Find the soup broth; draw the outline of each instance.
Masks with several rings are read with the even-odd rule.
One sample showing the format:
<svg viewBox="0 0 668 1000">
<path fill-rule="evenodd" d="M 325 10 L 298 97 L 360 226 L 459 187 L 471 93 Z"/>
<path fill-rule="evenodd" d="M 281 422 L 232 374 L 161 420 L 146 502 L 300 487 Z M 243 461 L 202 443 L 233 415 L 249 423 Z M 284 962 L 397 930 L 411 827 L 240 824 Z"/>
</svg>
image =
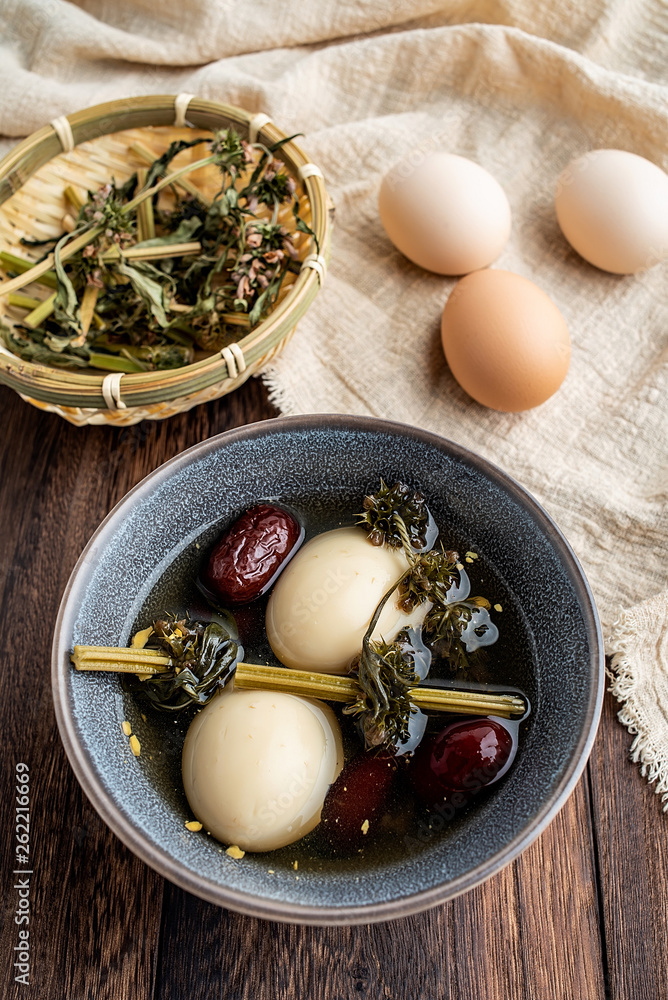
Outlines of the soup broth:
<svg viewBox="0 0 668 1000">
<path fill-rule="evenodd" d="M 331 847 L 320 825 L 300 840 L 284 848 L 261 854 L 247 854 L 242 863 L 262 864 L 270 871 L 290 870 L 302 877 L 335 869 L 351 872 L 401 861 L 434 844 L 435 839 L 454 837 L 475 811 L 481 811 L 488 797 L 498 794 L 504 779 L 475 795 L 472 800 L 456 809 L 449 805 L 430 811 L 420 804 L 411 791 L 406 760 L 402 759 L 384 815 L 359 845 L 344 853 Z M 533 641 L 522 610 L 503 580 L 503 567 L 492 566 L 480 551 L 477 558 L 464 566 L 471 580 L 471 594 L 481 594 L 503 609 L 493 614 L 500 633 L 497 642 L 477 653 L 468 678 L 433 658 L 429 679 L 455 682 L 462 688 L 467 680 L 489 685 L 490 692 L 521 689 L 531 703 L 536 697 Z M 148 590 L 135 620 L 128 625 L 131 635 L 168 612 L 201 620 L 217 620 L 231 628 L 230 615 L 214 611 L 202 595 L 196 582 L 219 535 L 243 511 L 237 511 L 233 516 L 210 524 L 198 537 L 187 544 Z M 181 781 L 181 753 L 185 735 L 198 709 L 193 707 L 175 716 L 159 713 L 128 692 L 123 692 L 124 710 L 142 744 L 142 762 L 185 821 L 193 819 Z M 258 497 L 258 502 L 276 503 L 292 511 L 304 527 L 306 540 L 331 529 L 353 525 L 357 509 L 347 497 L 313 497 L 297 492 L 286 497 Z M 269 593 L 249 605 L 235 609 L 234 618 L 245 662 L 281 666 L 268 642 L 265 630 L 265 614 Z M 341 725 L 346 763 L 365 751 L 354 720 L 342 711 L 343 706 L 330 703 Z M 475 547 L 470 539 L 455 537 L 439 519 L 438 543 L 463 555 Z M 429 712 L 427 733 L 440 732 L 455 716 Z M 523 733 L 530 720 L 506 724 L 518 740 L 521 755 Z M 212 851 L 224 852 L 227 845 L 208 837 Z"/>
</svg>

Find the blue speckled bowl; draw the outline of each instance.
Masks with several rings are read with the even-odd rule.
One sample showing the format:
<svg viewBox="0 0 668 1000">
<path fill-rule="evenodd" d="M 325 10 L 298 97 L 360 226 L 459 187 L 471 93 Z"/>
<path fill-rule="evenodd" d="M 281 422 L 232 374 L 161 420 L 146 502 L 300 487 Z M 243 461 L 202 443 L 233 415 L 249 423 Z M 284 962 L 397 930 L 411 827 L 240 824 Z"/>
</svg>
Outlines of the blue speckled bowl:
<svg viewBox="0 0 668 1000">
<path fill-rule="evenodd" d="M 367 418 L 323 415 L 272 420 L 233 430 L 195 446 L 148 476 L 108 516 L 84 550 L 65 591 L 55 632 L 52 673 L 55 708 L 61 736 L 76 776 L 105 823 L 140 857 L 173 882 L 213 902 L 254 916 L 310 924 L 363 923 L 412 914 L 467 890 L 507 864 L 539 835 L 572 792 L 590 753 L 601 709 L 604 673 L 600 628 L 590 590 L 573 552 L 551 519 L 519 485 L 492 465 L 455 444 L 417 429 Z M 338 510 L 349 516 L 381 475 L 390 482 L 400 478 L 422 489 L 437 520 L 461 547 L 479 552 L 480 591 L 501 600 L 500 680 L 522 686 L 533 702 L 533 713 L 524 727 L 517 759 L 509 774 L 478 803 L 441 829 L 411 839 L 392 855 L 339 861 L 327 859 L 292 870 L 290 850 L 233 861 L 212 838 L 187 832 L 183 823 L 191 817 L 178 776 L 182 724 L 142 719 L 141 710 L 113 675 L 77 674 L 68 658 L 74 643 L 124 645 L 138 622 L 145 624 L 152 611 L 180 600 L 198 555 L 225 520 L 260 499 L 276 498 L 303 510 L 313 522 Z M 142 741 L 141 757 L 133 758 L 119 727 L 128 718 Z"/>
</svg>

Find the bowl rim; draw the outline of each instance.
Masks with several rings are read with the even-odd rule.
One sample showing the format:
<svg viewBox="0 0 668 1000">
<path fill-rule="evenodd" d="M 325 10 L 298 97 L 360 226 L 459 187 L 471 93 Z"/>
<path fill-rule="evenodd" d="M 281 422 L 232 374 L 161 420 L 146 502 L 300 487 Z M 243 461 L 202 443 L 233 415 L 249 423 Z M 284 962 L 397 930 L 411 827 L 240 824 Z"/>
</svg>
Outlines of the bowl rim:
<svg viewBox="0 0 668 1000">
<path fill-rule="evenodd" d="M 541 834 L 565 804 L 583 772 L 592 749 L 602 709 L 605 674 L 605 663 L 601 627 L 591 589 L 573 549 L 554 521 L 526 489 L 500 468 L 463 446 L 437 434 L 406 424 L 372 417 L 336 414 L 314 414 L 271 418 L 233 428 L 189 447 L 148 474 L 113 507 L 89 539 L 71 574 L 62 597 L 54 631 L 51 678 L 55 713 L 60 736 L 72 768 L 89 801 L 113 833 L 137 856 L 165 878 L 202 899 L 246 915 L 286 923 L 329 926 L 379 922 L 412 915 L 441 904 L 473 888 L 509 864 Z M 319 906 L 270 899 L 210 882 L 155 845 L 120 812 L 104 788 L 95 767 L 75 738 L 76 727 L 68 694 L 68 675 L 62 664 L 69 662 L 70 628 L 78 602 L 74 599 L 82 586 L 91 555 L 113 535 L 128 506 L 182 467 L 230 444 L 286 431 L 311 431 L 322 428 L 399 434 L 447 451 L 457 460 L 473 466 L 506 490 L 531 513 L 558 554 L 582 609 L 590 649 L 591 681 L 585 717 L 577 746 L 558 785 L 524 830 L 491 857 L 451 881 L 394 900 L 357 905 Z"/>
</svg>

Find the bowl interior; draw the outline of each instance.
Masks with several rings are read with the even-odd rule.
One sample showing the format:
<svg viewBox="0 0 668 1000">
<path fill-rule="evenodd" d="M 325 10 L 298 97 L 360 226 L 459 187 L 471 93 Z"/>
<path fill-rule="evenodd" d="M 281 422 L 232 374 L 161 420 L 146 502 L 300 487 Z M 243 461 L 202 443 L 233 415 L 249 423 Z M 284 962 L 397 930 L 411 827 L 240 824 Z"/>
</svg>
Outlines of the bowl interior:
<svg viewBox="0 0 668 1000">
<path fill-rule="evenodd" d="M 598 621 L 586 581 L 567 543 L 541 508 L 515 483 L 492 466 L 455 445 L 421 431 L 369 419 L 329 416 L 279 419 L 232 431 L 198 445 L 149 476 L 118 505 L 94 536 L 75 569 L 63 600 L 54 645 L 54 694 L 61 735 L 78 779 L 105 821 L 141 857 L 172 880 L 210 900 L 245 912 L 285 920 L 325 923 L 382 919 L 414 912 L 471 887 L 510 860 L 535 837 L 563 803 L 585 764 L 600 712 L 603 676 Z M 186 722 L 142 717 L 142 709 L 112 675 L 74 673 L 68 657 L 74 643 L 124 645 L 137 626 L 149 623 L 152 612 L 189 607 L 199 601 L 191 580 L 209 541 L 226 521 L 260 499 L 275 499 L 299 509 L 310 532 L 350 521 L 363 496 L 381 477 L 390 482 L 400 479 L 422 489 L 448 544 L 481 554 L 471 572 L 474 591 L 490 596 L 504 608 L 497 619 L 501 635 L 491 662 L 496 681 L 521 687 L 531 699 L 533 714 L 522 726 L 519 754 L 508 776 L 471 807 L 451 819 L 408 829 L 395 843 L 341 861 L 316 854 L 309 859 L 292 848 L 233 861 L 214 838 L 189 833 L 183 824 L 192 817 L 180 784 L 180 750 Z M 119 725 L 127 718 L 142 742 L 142 756 L 133 759 Z M 258 637 L 254 657 L 267 652 Z M 292 868 L 293 857 L 300 857 L 299 872 Z"/>
</svg>

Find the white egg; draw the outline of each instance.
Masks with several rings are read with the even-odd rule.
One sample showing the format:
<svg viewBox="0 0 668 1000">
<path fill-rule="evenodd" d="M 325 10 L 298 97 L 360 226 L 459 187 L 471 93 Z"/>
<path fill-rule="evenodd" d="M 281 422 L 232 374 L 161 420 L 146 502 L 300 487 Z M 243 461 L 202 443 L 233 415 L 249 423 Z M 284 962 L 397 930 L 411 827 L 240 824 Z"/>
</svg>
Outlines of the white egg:
<svg viewBox="0 0 668 1000">
<path fill-rule="evenodd" d="M 301 548 L 280 576 L 269 601 L 266 614 L 266 632 L 272 648 L 278 659 L 288 667 L 332 673 L 345 673 L 361 648 L 363 638 L 379 601 L 409 566 L 403 550 L 386 546 L 372 546 L 362 528 L 350 527 L 332 530 L 318 535 Z M 384 607 L 373 636 L 392 641 L 402 628 L 421 623 L 430 605 L 424 603 L 408 616 L 400 610 L 394 594 Z"/>
<path fill-rule="evenodd" d="M 652 266 L 668 256 L 668 175 L 651 161 L 632 153 L 611 148 L 592 151 L 572 161 L 559 177 L 555 198 L 557 219 L 566 239 L 585 260 L 603 270 L 620 274 L 636 273 Z"/>
<path fill-rule="evenodd" d="M 498 257 L 508 240 L 511 229 L 511 210 L 503 188 L 491 174 L 475 162 L 454 154 L 438 152 L 425 157 L 415 164 L 408 160 L 395 165 L 383 179 L 379 196 L 379 214 L 387 234 L 397 248 L 412 261 L 425 269 L 446 275 L 462 275 L 489 265 Z"/>
<path fill-rule="evenodd" d="M 182 771 L 184 787 L 191 809 L 204 828 L 220 841 L 253 852 L 274 850 L 294 842 L 304 836 L 318 824 L 326 792 L 344 765 L 340 728 L 332 709 L 322 703 L 284 693 L 224 689 L 196 716 L 189 729 L 183 746 Z"/>
</svg>

